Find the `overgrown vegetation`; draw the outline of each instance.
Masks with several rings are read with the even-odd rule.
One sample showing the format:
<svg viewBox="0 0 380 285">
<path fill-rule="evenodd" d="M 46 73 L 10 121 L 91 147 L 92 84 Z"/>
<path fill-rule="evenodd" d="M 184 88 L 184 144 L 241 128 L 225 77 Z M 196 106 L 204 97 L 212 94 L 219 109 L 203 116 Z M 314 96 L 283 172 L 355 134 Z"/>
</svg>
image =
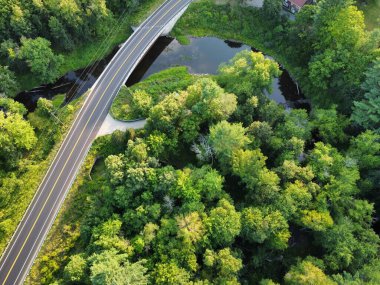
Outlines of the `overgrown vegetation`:
<svg viewBox="0 0 380 285">
<path fill-rule="evenodd" d="M 160 79 L 159 90 L 171 90 L 164 96 L 158 96 L 152 88 L 153 76 L 133 88 L 144 94 L 144 100 L 152 103 L 143 111 L 147 113 L 147 125 L 143 131 L 130 130 L 123 134 L 119 132 L 106 139 L 107 152 L 102 154 L 105 164 L 82 184 L 82 193 L 88 193 L 82 199 L 88 202 L 80 220 L 80 229 L 75 225 L 75 242 L 46 252 L 36 272 L 46 272 L 41 280 L 47 284 L 54 280 L 59 284 L 79 283 L 86 284 L 281 284 L 375 284 L 379 282 L 378 275 L 380 239 L 371 227 L 374 208 L 371 194 L 378 190 L 380 159 L 380 136 L 371 131 L 351 133 L 349 118 L 339 113 L 334 106 L 326 109 L 314 108 L 310 114 L 301 109 L 288 111 L 265 96 L 264 90 L 270 88 L 272 79 L 280 73 L 278 65 L 259 53 L 244 51 L 222 66 L 214 78 L 195 78 L 188 84 L 172 88 L 172 68 L 155 76 Z M 140 110 L 140 106 L 128 103 L 131 114 Z M 66 226 L 69 236 L 71 226 L 77 222 L 72 220 Z"/>
<path fill-rule="evenodd" d="M 67 72 L 84 67 L 96 60 L 101 59 L 112 51 L 114 47 L 127 39 L 132 32 L 131 25 L 136 25 L 149 14 L 151 10 L 157 7 L 163 0 L 128 1 L 116 0 L 89 1 L 85 0 L 67 0 L 57 5 L 55 1 L 4 1 L 0 3 L 1 8 L 0 13 L 0 52 L 1 64 L 8 66 L 11 71 L 16 74 L 17 81 L 15 81 L 18 91 L 32 88 L 42 84 L 50 83 Z"/>
<path fill-rule="evenodd" d="M 295 76 L 306 96 L 312 100 L 314 105 L 326 107 L 336 103 L 340 111 L 350 113 L 353 101 L 363 98 L 363 92 L 360 87 L 364 77 L 364 72 L 373 60 L 380 56 L 379 47 L 379 35 L 378 30 L 368 31 L 365 28 L 363 13 L 354 6 L 352 1 L 319 1 L 319 5 L 306 5 L 296 17 L 296 21 L 290 21 L 284 16 L 270 14 L 270 18 L 263 10 L 235 5 L 217 5 L 212 1 L 205 0 L 192 4 L 176 26 L 173 32 L 175 36 L 191 35 L 200 36 L 214 35 L 222 38 L 239 40 L 263 51 L 273 56 L 280 62 Z"/>
<path fill-rule="evenodd" d="M 380 238 L 373 228 L 374 217 L 380 210 L 379 188 L 380 180 L 379 85 L 379 30 L 371 28 L 365 29 L 364 16 L 351 1 L 319 1 L 317 5 L 304 7 L 293 22 L 279 15 L 281 0 L 266 0 L 263 9 L 245 8 L 235 4 L 217 5 L 209 1 L 194 2 L 175 28 L 174 33 L 178 37 L 210 35 L 239 40 L 273 55 L 290 70 L 313 103 L 311 112 L 301 109 L 286 110 L 264 95 L 280 72 L 278 64 L 259 53 L 243 51 L 221 66 L 215 76 L 191 76 L 184 67 L 173 68 L 159 73 L 130 88 L 124 88 L 112 108 L 113 116 L 124 119 L 148 118 L 144 130 L 121 132 L 97 140 L 62 213 L 55 225 L 30 276 L 29 282 L 37 284 L 309 284 L 379 284 L 379 254 Z M 0 100 L 0 145 L 1 180 L 0 189 L 0 236 L 4 241 L 9 236 L 24 211 L 18 212 L 20 203 L 25 208 L 40 178 L 41 169 L 53 154 L 52 150 L 62 131 L 51 114 L 59 103 L 40 99 L 37 110 L 24 120 L 25 108 L 7 98 Z M 61 61 L 50 49 L 50 43 L 42 37 L 31 40 L 20 37 L 20 56 L 39 77 L 53 76 L 42 69 Z M 9 96 L 15 92 L 15 75 L 7 68 L 0 68 L 0 75 L 5 83 L 0 90 Z M 45 51 L 45 59 L 34 66 L 35 48 Z M 121 1 L 99 2 L 94 7 L 110 9 Z M 65 119 L 70 120 L 73 111 L 70 106 L 63 109 Z M 95 157 L 99 159 L 93 171 L 88 175 Z M 83 16 L 83 23 L 90 20 L 91 12 Z M 21 15 L 15 4 L 11 13 Z M 94 24 L 93 35 L 102 30 Z M 14 30 L 14 21 L 7 24 Z M 8 52 L 19 51 L 11 46 Z M 70 7 L 78 2 L 69 0 Z"/>
<path fill-rule="evenodd" d="M 8 98 L 0 98 L 0 143 L 1 147 L 0 158 L 0 251 L 3 251 L 12 234 L 15 230 L 32 198 L 56 152 L 60 141 L 70 125 L 74 116 L 75 111 L 81 105 L 79 100 L 62 108 L 59 112 L 59 122 L 56 115 L 53 115 L 57 110 L 51 101 L 44 99 L 39 99 L 36 111 L 28 114 L 27 120 L 22 117 L 26 114 L 26 110 L 23 105 Z M 58 98 L 56 102 L 63 101 Z"/>
</svg>

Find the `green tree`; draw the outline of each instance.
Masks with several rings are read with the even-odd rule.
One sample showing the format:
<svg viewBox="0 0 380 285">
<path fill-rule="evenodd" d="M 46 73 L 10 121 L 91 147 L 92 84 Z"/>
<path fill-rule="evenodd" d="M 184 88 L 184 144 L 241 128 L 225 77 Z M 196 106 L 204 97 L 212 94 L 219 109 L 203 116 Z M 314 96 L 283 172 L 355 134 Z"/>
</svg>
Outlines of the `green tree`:
<svg viewBox="0 0 380 285">
<path fill-rule="evenodd" d="M 378 253 L 380 239 L 372 229 L 368 226 L 364 227 L 347 218 L 342 218 L 332 227 L 319 235 L 318 242 L 325 248 L 326 252 L 324 259 L 331 270 L 346 270 L 348 269 L 353 271 L 357 270 L 362 266 L 377 257 Z"/>
<path fill-rule="evenodd" d="M 0 98 L 2 94 L 3 95 L 10 97 L 14 97 L 19 87 L 14 74 L 7 66 L 1 66 L 0 64 Z"/>
<path fill-rule="evenodd" d="M 286 217 L 291 218 L 299 219 L 301 211 L 308 208 L 311 204 L 313 196 L 314 187 L 308 187 L 308 185 L 297 179 L 294 183 L 287 183 L 284 191 L 282 196 L 284 201 L 283 208 L 283 212 L 286 213 Z M 314 186 L 315 184 L 309 183 Z"/>
<path fill-rule="evenodd" d="M 27 110 L 24 105 L 12 99 L 8 98 L 4 98 L 0 97 L 0 109 L 1 109 L 6 113 L 17 113 L 21 115 L 25 115 L 27 112 Z"/>
<path fill-rule="evenodd" d="M 321 212 L 314 210 L 302 210 L 302 215 L 300 219 L 300 223 L 304 226 L 309 228 L 315 231 L 324 231 L 329 228 L 333 226 L 333 219 L 331 218 L 330 213 L 326 211 L 322 212 Z"/>
<path fill-rule="evenodd" d="M 198 212 L 193 212 L 186 215 L 184 215 L 176 217 L 177 224 L 179 229 L 178 233 L 178 237 L 182 239 L 185 243 L 195 244 L 196 243 L 202 239 L 205 233 L 203 222 Z"/>
<path fill-rule="evenodd" d="M 227 91 L 236 94 L 241 102 L 244 102 L 253 95 L 262 94 L 263 90 L 269 90 L 274 76 L 277 77 L 281 74 L 278 64 L 270 59 L 266 59 L 262 53 L 249 51 L 244 50 L 238 53 L 226 64 L 222 64 L 219 69 L 217 78 L 223 88 L 224 86 Z"/>
<path fill-rule="evenodd" d="M 276 20 L 276 17 L 279 17 L 282 9 L 282 1 L 280 0 L 264 0 L 263 7 L 262 6 L 263 11 L 268 18 L 274 20 Z"/>
<path fill-rule="evenodd" d="M 265 147 L 265 146 L 271 139 L 274 133 L 272 128 L 269 124 L 268 122 L 263 121 L 253 121 L 248 128 L 247 134 L 251 139 L 255 145 L 255 146 L 260 147 Z M 250 137 L 252 136 L 253 138 Z"/>
<path fill-rule="evenodd" d="M 210 133 L 209 140 L 211 145 L 214 150 L 219 161 L 221 165 L 224 170 L 228 169 L 229 165 L 231 164 L 234 151 L 244 148 L 250 141 L 248 137 L 245 135 L 246 129 L 240 124 L 231 124 L 226 121 L 223 121 L 215 125 L 210 128 Z"/>
<path fill-rule="evenodd" d="M 10 26 L 12 27 L 13 33 L 17 36 L 28 35 L 30 34 L 32 29 L 31 24 L 28 18 L 28 12 L 27 10 L 23 10 L 21 6 L 15 3 L 12 7 L 12 12 L 10 16 Z"/>
<path fill-rule="evenodd" d="M 300 261 L 297 265 L 293 265 L 288 273 L 284 276 L 285 284 L 290 285 L 336 285 L 337 283 L 335 282 L 328 276 L 318 267 L 311 262 L 305 260 L 301 262 Z"/>
<path fill-rule="evenodd" d="M 286 112 L 285 118 L 285 122 L 277 126 L 276 130 L 276 134 L 286 141 L 294 137 L 301 139 L 305 141 L 310 139 L 311 133 L 311 127 L 308 116 L 306 110 L 302 109 L 294 109 L 287 113 Z"/>
<path fill-rule="evenodd" d="M 218 284 L 238 284 L 237 278 L 239 271 L 243 268 L 242 259 L 238 258 L 231 252 L 230 248 L 224 248 L 217 252 L 207 249 L 206 250 L 203 257 L 206 267 L 212 268 L 214 272 L 209 274 L 208 278 L 211 282 L 215 282 Z"/>
<path fill-rule="evenodd" d="M 147 120 L 147 126 L 148 130 L 155 130 L 163 132 L 171 137 L 178 136 L 176 126 L 182 114 L 183 109 L 182 98 L 179 94 L 172 93 L 168 95 L 159 103 L 152 108 L 149 113 L 149 117 Z"/>
<path fill-rule="evenodd" d="M 179 267 L 174 263 L 159 263 L 161 264 L 157 264 L 153 273 L 155 283 L 161 285 L 185 285 L 189 283 L 190 275 L 185 269 Z"/>
<path fill-rule="evenodd" d="M 363 265 L 363 267 L 354 274 L 351 274 L 347 272 L 342 273 L 344 274 L 339 274 L 333 275 L 333 279 L 340 285 L 348 285 L 365 284 L 370 285 L 375 284 L 379 284 L 380 282 L 380 274 L 378 269 L 380 266 L 380 259 L 375 259 L 375 260 L 369 263 Z"/>
<path fill-rule="evenodd" d="M 240 149 L 233 152 L 232 163 L 232 173 L 238 176 L 246 183 L 248 188 L 255 189 L 259 182 L 260 177 L 259 176 L 265 166 L 265 162 L 267 158 L 263 155 L 261 151 L 257 149 L 255 150 L 244 150 Z"/>
<path fill-rule="evenodd" d="M 37 107 L 36 111 L 39 115 L 47 117 L 50 117 L 53 111 L 54 111 L 54 107 L 52 101 L 45 98 L 39 98 L 37 102 Z"/>
<path fill-rule="evenodd" d="M 372 67 L 367 70 L 365 74 L 365 80 L 361 87 L 364 92 L 365 92 L 364 97 L 362 100 L 355 101 L 351 118 L 354 122 L 363 127 L 367 129 L 370 129 L 380 134 L 380 87 L 378 83 L 380 71 L 380 57 L 373 63 Z"/>
<path fill-rule="evenodd" d="M 49 83 L 53 82 L 59 75 L 59 68 L 63 61 L 63 56 L 55 55 L 50 47 L 51 43 L 47 40 L 38 36 L 37 38 L 33 39 L 22 38 L 21 41 L 22 44 L 19 52 L 18 57 L 26 62 L 32 73 L 36 75 L 38 78 L 44 82 Z"/>
<path fill-rule="evenodd" d="M 140 261 L 135 263 L 131 263 L 127 261 L 125 255 L 118 255 L 113 251 L 102 251 L 104 252 L 97 253 L 91 256 L 89 260 L 91 264 L 90 271 L 91 271 L 90 278 L 93 285 L 117 285 L 134 284 L 143 285 L 148 284 L 148 279 L 146 275 L 147 269 L 143 265 L 145 261 Z"/>
<path fill-rule="evenodd" d="M 64 276 L 67 281 L 72 282 L 77 282 L 84 281 L 86 276 L 87 263 L 85 258 L 84 258 L 82 254 L 78 254 L 76 255 L 72 255 L 68 264 L 65 266 L 64 271 Z"/>
<path fill-rule="evenodd" d="M 350 110 L 353 99 L 359 90 L 363 72 L 374 58 L 376 49 L 378 45 L 378 40 L 374 39 L 375 34 L 371 34 L 365 30 L 364 15 L 356 6 L 352 5 L 352 1 L 345 1 L 336 0 L 332 1 L 323 1 L 319 2 L 317 12 L 314 16 L 313 31 L 313 46 L 314 50 L 312 58 L 309 64 L 308 72 L 309 84 L 306 89 L 312 94 L 314 101 L 329 107 L 330 103 L 337 103 L 340 109 Z"/>
<path fill-rule="evenodd" d="M 107 171 L 109 174 L 111 183 L 117 185 L 115 184 L 121 183 L 124 177 L 124 166 L 123 156 L 121 155 L 111 155 L 106 158 L 105 163 Z"/>
<path fill-rule="evenodd" d="M 265 209 L 264 210 L 257 208 L 246 208 L 242 210 L 242 215 L 241 219 L 242 223 L 242 228 L 241 233 L 242 237 L 251 242 L 255 242 L 260 243 L 267 242 L 270 247 L 277 249 L 285 249 L 288 245 L 288 239 L 290 238 L 290 234 L 286 220 L 279 211 L 269 211 Z"/>
<path fill-rule="evenodd" d="M 348 152 L 349 155 L 357 161 L 359 168 L 363 170 L 378 169 L 380 166 L 380 134 L 377 134 L 369 130 L 367 130 L 356 137 L 352 138 Z"/>
<path fill-rule="evenodd" d="M 131 95 L 131 105 L 132 111 L 136 117 L 140 118 L 144 118 L 148 116 L 149 112 L 153 105 L 153 101 L 151 96 L 145 91 L 141 90 L 135 90 Z"/>
<path fill-rule="evenodd" d="M 186 107 L 191 110 L 193 116 L 199 117 L 204 121 L 211 122 L 215 122 L 228 119 L 231 114 L 235 111 L 237 104 L 236 97 L 234 94 L 226 93 L 216 82 L 211 79 L 207 78 L 203 78 L 198 80 L 192 85 L 187 88 Z"/>
<path fill-rule="evenodd" d="M 312 124 L 315 129 L 318 129 L 321 139 L 326 143 L 334 145 L 342 144 L 346 142 L 347 136 L 344 131 L 349 124 L 349 122 L 347 118 L 337 112 L 336 105 L 328 109 L 322 109 L 314 108 L 312 112 Z"/>
<path fill-rule="evenodd" d="M 67 32 L 66 29 L 60 20 L 56 17 L 53 16 L 49 18 L 49 20 L 48 24 L 53 40 L 53 42 L 56 46 L 68 51 L 73 49 L 74 48 L 74 44 Z"/>
<path fill-rule="evenodd" d="M 25 151 L 31 150 L 35 144 L 37 140 L 34 131 L 29 122 L 25 121 L 20 114 L 14 113 L 16 114 L 8 113 L 6 114 L 2 111 L 0 111 L 0 161 L 4 164 L 8 166 L 14 166 L 17 161 Z"/>
<path fill-rule="evenodd" d="M 227 246 L 231 244 L 234 240 L 236 236 L 240 233 L 241 228 L 240 217 L 240 213 L 236 211 L 234 206 L 231 203 L 224 199 L 223 199 L 218 202 L 217 207 L 212 209 L 207 220 L 207 228 L 208 232 L 212 245 L 217 246 Z"/>
<path fill-rule="evenodd" d="M 223 187 L 224 177 L 220 175 L 218 171 L 208 166 L 203 166 L 201 169 L 197 168 L 192 171 L 192 178 L 194 182 L 194 187 L 201 193 L 201 197 L 203 201 L 210 202 L 222 198 L 224 195 Z"/>
<path fill-rule="evenodd" d="M 132 250 L 133 250 L 129 243 L 129 241 L 119 236 L 122 224 L 122 222 L 116 217 L 108 220 L 103 223 L 92 229 L 92 239 L 91 241 L 93 249 L 98 252 L 101 250 L 115 250 L 121 253 L 131 254 Z"/>
</svg>

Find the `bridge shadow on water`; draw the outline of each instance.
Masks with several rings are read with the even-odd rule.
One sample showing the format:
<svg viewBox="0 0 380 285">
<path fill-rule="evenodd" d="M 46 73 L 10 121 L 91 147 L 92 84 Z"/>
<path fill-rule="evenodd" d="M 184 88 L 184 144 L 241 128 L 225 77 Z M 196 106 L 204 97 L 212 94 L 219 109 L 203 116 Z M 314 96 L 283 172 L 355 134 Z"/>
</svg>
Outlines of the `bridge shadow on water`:
<svg viewBox="0 0 380 285">
<path fill-rule="evenodd" d="M 207 74 L 215 74 L 220 64 L 227 61 L 240 51 L 245 50 L 250 50 L 257 51 L 256 49 L 238 42 L 220 39 L 212 37 L 192 38 L 189 45 L 181 45 L 175 39 L 168 37 L 160 37 L 146 54 L 128 79 L 126 85 L 130 86 L 142 80 L 152 74 L 170 67 L 181 65 L 187 66 L 190 73 Z M 84 94 L 95 82 L 119 48 L 117 46 L 108 56 L 94 63 L 85 70 L 81 69 L 69 72 L 52 84 L 43 85 L 29 91 L 25 91 L 18 94 L 15 99 L 25 105 L 29 112 L 33 111 L 36 107 L 38 99 L 42 97 L 50 99 L 59 94 L 66 94 L 66 103 Z M 273 80 L 272 91 L 268 97 L 283 105 L 287 108 L 304 108 L 309 109 L 309 105 L 302 94 L 297 85 L 285 69 L 281 67 L 283 72 L 281 76 Z"/>
</svg>

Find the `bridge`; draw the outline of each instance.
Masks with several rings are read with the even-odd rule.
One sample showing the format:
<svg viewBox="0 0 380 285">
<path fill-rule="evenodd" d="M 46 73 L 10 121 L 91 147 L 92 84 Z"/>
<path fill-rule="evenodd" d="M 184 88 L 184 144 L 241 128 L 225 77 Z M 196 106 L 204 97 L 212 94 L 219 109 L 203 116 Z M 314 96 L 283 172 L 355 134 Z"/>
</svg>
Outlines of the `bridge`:
<svg viewBox="0 0 380 285">
<path fill-rule="evenodd" d="M 51 227 L 89 149 L 107 115 L 113 100 L 136 66 L 160 35 L 167 33 L 189 5 L 192 0 L 167 0 L 152 14 L 142 23 L 122 46 L 110 62 L 89 92 L 70 129 L 62 143 L 54 159 L 40 185 L 33 199 L 4 252 L 0 262 L 0 285 L 14 285 L 23 283 Z"/>
</svg>

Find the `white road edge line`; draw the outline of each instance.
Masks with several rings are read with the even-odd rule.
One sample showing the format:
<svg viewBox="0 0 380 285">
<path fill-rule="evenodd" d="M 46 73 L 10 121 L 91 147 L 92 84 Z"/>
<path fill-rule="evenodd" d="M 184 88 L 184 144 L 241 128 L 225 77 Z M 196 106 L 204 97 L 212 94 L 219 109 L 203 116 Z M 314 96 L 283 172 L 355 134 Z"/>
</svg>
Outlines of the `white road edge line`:
<svg viewBox="0 0 380 285">
<path fill-rule="evenodd" d="M 11 252 L 15 244 L 14 242 L 9 249 L 10 243 L 14 238 L 17 233 L 16 241 L 18 239 L 28 220 L 36 205 L 41 195 L 45 191 L 42 191 L 45 187 L 57 165 L 56 161 L 60 160 L 67 146 L 68 137 L 70 137 L 69 141 L 76 130 L 78 124 L 77 123 L 81 115 L 81 119 L 89 106 L 86 106 L 87 102 L 91 96 L 93 89 L 94 85 L 99 82 L 105 78 L 109 71 L 109 67 L 118 55 L 119 51 L 121 55 L 123 53 L 128 49 L 123 49 L 125 44 L 129 44 L 133 41 L 128 39 L 132 38 L 133 34 L 137 33 L 137 29 L 124 43 L 122 48 L 117 52 L 100 76 L 90 89 L 90 93 L 86 97 L 84 102 L 68 132 L 67 135 L 61 144 L 57 152 L 58 158 L 55 156 L 52 163 L 51 163 L 42 180 L 42 184 L 38 188 L 33 197 L 24 214 L 25 216 L 28 212 L 28 215 L 23 217 L 16 228 L 12 236 L 9 240 L 6 248 L 4 249 L 2 257 L 0 259 L 0 272 L 3 267 Z M 162 9 L 166 4 L 172 2 L 169 0 L 167 0 L 148 17 L 141 25 L 145 25 L 149 21 L 156 15 L 158 11 Z M 51 174 L 48 173 L 54 164 Z M 63 145 L 65 145 L 64 149 L 60 152 Z M 31 210 L 28 209 L 32 206 Z M 73 129 L 74 125 L 76 127 Z"/>
</svg>

